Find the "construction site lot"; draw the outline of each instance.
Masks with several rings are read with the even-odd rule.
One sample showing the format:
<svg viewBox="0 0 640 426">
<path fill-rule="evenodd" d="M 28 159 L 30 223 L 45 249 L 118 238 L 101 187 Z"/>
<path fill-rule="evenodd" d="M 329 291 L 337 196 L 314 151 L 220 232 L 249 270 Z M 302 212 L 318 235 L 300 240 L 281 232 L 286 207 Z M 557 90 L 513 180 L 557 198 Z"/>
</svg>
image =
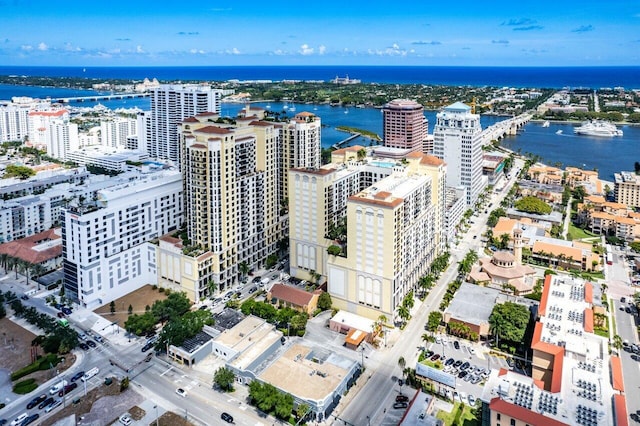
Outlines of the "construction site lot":
<svg viewBox="0 0 640 426">
<path fill-rule="evenodd" d="M 111 313 L 111 303 L 98 307 L 94 312 L 100 315 L 112 323 L 117 322 L 119 326 L 124 328 L 124 324 L 129 316 L 129 306 L 132 306 L 132 314 L 144 314 L 147 306 L 151 307 L 156 300 L 164 300 L 168 297 L 162 292 L 150 285 L 146 285 L 114 301 L 115 313 Z"/>
<path fill-rule="evenodd" d="M 10 320 L 9 318 L 2 318 L 0 321 L 0 329 L 2 333 L 0 336 L 0 368 L 5 368 L 11 372 L 14 372 L 32 363 L 34 360 L 31 359 L 32 349 L 31 343 L 37 336 L 28 330 Z M 21 381 L 33 378 L 40 385 L 52 378 L 56 374 L 54 369 L 36 371 L 21 378 L 17 381 Z M 75 355 L 71 353 L 63 355 L 64 361 L 53 367 L 60 372 L 64 371 L 71 367 L 75 361 Z M 34 352 L 39 356 L 43 356 L 44 352 L 38 345 Z"/>
<path fill-rule="evenodd" d="M 75 395 L 70 395 L 64 408 L 42 421 L 41 426 L 50 426 L 61 420 L 75 415 L 75 424 L 90 424 L 94 426 L 101 425 L 121 424 L 117 421 L 123 413 L 128 413 L 134 421 L 140 421 L 147 413 L 139 406 L 145 399 L 131 388 L 120 391 L 120 382 L 114 377 L 110 385 L 102 384 L 98 387 L 88 392 L 86 396 L 79 392 Z M 165 425 L 190 426 L 191 424 L 174 413 L 166 411 L 158 420 L 158 425 Z M 155 418 L 151 424 L 156 424 Z"/>
</svg>

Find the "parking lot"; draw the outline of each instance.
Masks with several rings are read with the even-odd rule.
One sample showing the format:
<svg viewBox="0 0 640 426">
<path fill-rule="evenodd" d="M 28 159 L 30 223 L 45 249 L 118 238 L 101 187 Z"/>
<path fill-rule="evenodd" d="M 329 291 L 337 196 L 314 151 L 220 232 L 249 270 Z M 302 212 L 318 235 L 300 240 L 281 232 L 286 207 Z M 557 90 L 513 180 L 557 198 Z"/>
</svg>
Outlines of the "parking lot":
<svg viewBox="0 0 640 426">
<path fill-rule="evenodd" d="M 426 354 L 433 361 L 439 361 L 443 363 L 445 372 L 456 376 L 456 389 L 450 391 L 447 396 L 451 399 L 465 400 L 461 402 L 469 403 L 469 395 L 475 400 L 480 396 L 484 382 L 488 376 L 491 369 L 510 368 L 509 364 L 505 358 L 489 355 L 487 347 L 477 343 L 473 343 L 444 335 L 438 335 L 435 343 L 429 344 L 426 348 Z"/>
</svg>

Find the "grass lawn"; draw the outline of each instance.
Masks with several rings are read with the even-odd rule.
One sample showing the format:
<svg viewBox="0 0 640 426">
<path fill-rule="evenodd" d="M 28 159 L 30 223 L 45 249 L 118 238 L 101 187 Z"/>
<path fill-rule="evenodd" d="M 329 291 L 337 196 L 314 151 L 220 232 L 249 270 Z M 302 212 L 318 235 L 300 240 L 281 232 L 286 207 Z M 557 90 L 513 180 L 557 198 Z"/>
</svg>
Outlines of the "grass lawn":
<svg viewBox="0 0 640 426">
<path fill-rule="evenodd" d="M 461 404 L 455 401 L 453 410 L 449 413 L 443 411 L 439 411 L 436 417 L 444 422 L 445 426 L 479 426 L 479 422 L 474 416 L 471 411 L 471 407 Z M 458 412 L 461 405 L 463 406 L 462 414 L 458 413 Z"/>
<path fill-rule="evenodd" d="M 586 238 L 590 238 L 596 236 L 596 235 L 586 230 L 584 230 L 575 226 L 574 224 L 570 222 L 569 224 L 568 235 L 568 239 L 571 240 L 580 240 Z"/>
</svg>

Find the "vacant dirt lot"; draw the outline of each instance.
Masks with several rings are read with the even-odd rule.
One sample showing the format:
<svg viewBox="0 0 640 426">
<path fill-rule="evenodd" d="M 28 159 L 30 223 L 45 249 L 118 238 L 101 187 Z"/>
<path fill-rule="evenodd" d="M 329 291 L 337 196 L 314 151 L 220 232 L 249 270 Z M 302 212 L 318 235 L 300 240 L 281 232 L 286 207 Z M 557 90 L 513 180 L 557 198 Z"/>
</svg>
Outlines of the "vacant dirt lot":
<svg viewBox="0 0 640 426">
<path fill-rule="evenodd" d="M 154 290 L 151 285 L 147 285 L 123 297 L 115 300 L 115 308 L 116 312 L 112 315 L 111 311 L 110 304 L 99 307 L 94 312 L 113 322 L 118 321 L 119 326 L 124 328 L 124 324 L 128 317 L 128 308 L 131 304 L 134 313 L 143 314 L 147 305 L 151 307 L 156 300 L 162 300 L 167 299 L 165 295 L 157 290 Z"/>
<path fill-rule="evenodd" d="M 13 372 L 31 363 L 31 342 L 37 336 L 7 318 L 4 318 L 0 320 L 0 368 L 5 368 Z M 39 385 L 51 378 L 53 373 L 49 370 L 35 372 L 20 379 L 21 381 L 30 378 L 34 378 Z M 75 356 L 71 354 L 64 355 L 65 362 L 55 367 L 61 372 L 72 366 L 75 361 Z M 38 346 L 38 355 L 44 355 L 43 350 Z"/>
</svg>

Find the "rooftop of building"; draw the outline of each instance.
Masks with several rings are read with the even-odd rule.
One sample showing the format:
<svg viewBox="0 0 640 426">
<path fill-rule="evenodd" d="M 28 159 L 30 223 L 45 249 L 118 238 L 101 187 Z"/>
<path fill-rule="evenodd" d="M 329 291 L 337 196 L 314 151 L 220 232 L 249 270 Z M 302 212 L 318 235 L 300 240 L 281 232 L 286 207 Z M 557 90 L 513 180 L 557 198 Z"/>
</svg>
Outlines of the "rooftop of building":
<svg viewBox="0 0 640 426">
<path fill-rule="evenodd" d="M 394 173 L 384 178 L 377 182 L 372 186 L 354 195 L 349 197 L 349 201 L 362 202 L 375 205 L 394 208 L 402 204 L 405 198 L 418 187 L 426 184 L 431 178 L 426 175 L 409 175 L 402 173 Z"/>
<path fill-rule="evenodd" d="M 46 231 L 39 233 L 20 239 L 0 244 L 0 254 L 6 254 L 12 257 L 20 259 L 33 264 L 40 264 L 52 259 L 62 256 L 63 247 L 61 235 L 62 233 L 60 228 L 53 228 Z"/>
<path fill-rule="evenodd" d="M 270 365 L 261 372 L 258 377 L 262 380 L 271 384 L 280 389 L 301 399 L 323 401 L 332 393 L 357 365 L 357 361 L 343 357 L 325 348 L 312 347 L 299 343 L 295 343 Z"/>
<path fill-rule="evenodd" d="M 331 319 L 331 321 L 338 323 L 344 324 L 350 328 L 364 331 L 368 333 L 372 331 L 376 322 L 368 318 L 363 317 L 356 314 L 341 310 L 336 313 Z"/>
<path fill-rule="evenodd" d="M 456 293 L 453 299 L 445 311 L 447 313 L 451 315 L 451 318 L 477 325 L 487 323 L 497 298 L 500 294 L 499 290 L 494 289 L 464 282 Z"/>
<path fill-rule="evenodd" d="M 493 370 L 484 386 L 481 399 L 489 404 L 490 409 L 530 424 L 558 425 L 579 424 L 592 426 L 616 424 L 614 418 L 613 397 L 614 393 L 609 382 L 609 378 L 599 373 L 609 373 L 591 366 L 581 361 L 565 358 L 568 363 L 564 363 L 562 378 L 565 385 L 560 392 L 551 392 L 544 390 L 542 383 L 529 377 L 505 369 Z"/>
<path fill-rule="evenodd" d="M 276 283 L 271 288 L 269 292 L 271 297 L 300 307 L 308 305 L 315 294 L 296 287 L 280 283 Z"/>
<path fill-rule="evenodd" d="M 562 213 L 557 211 L 553 211 L 549 214 L 542 215 L 530 213 L 519 211 L 513 208 L 509 208 L 506 213 L 508 217 L 517 218 L 528 218 L 534 221 L 539 222 L 546 221 L 544 222 L 558 223 L 556 224 L 562 223 L 563 219 Z"/>
<path fill-rule="evenodd" d="M 540 319 L 536 325 L 532 347 L 538 342 L 545 343 L 561 347 L 579 357 L 583 357 L 588 361 L 603 360 L 604 353 L 608 354 L 607 339 L 593 334 L 593 287 L 591 283 L 565 275 L 547 275 L 539 308 Z"/>
<path fill-rule="evenodd" d="M 640 185 L 640 175 L 627 171 L 622 171 L 619 173 L 615 173 L 614 175 L 615 183 L 618 184 L 623 184 L 630 183 Z"/>
<path fill-rule="evenodd" d="M 101 146 L 103 145 L 98 145 L 94 146 L 87 146 L 77 150 L 69 152 L 68 155 L 72 157 L 75 156 L 82 156 L 93 159 L 101 159 L 114 162 L 137 161 L 141 158 L 144 159 L 148 158 L 148 154 L 144 151 L 140 150 L 133 150 L 124 148 Z"/>
<path fill-rule="evenodd" d="M 384 109 L 403 110 L 403 109 L 412 110 L 418 110 L 423 109 L 423 105 L 413 100 L 405 99 L 395 99 L 391 101 L 384 105 Z"/>
<path fill-rule="evenodd" d="M 248 316 L 231 328 L 223 331 L 215 340 L 225 346 L 241 352 L 256 342 L 258 342 L 272 332 L 273 326 L 260 318 L 251 315 Z"/>
</svg>

